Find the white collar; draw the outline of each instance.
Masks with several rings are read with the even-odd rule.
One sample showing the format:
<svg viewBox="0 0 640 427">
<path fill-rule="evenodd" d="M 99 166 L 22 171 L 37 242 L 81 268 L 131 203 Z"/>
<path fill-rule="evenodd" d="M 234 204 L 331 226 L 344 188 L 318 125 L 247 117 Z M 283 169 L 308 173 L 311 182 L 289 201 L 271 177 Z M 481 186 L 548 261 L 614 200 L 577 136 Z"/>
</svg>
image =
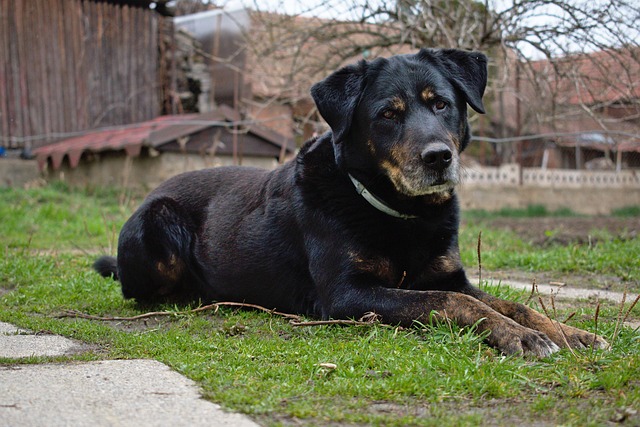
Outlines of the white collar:
<svg viewBox="0 0 640 427">
<path fill-rule="evenodd" d="M 414 215 L 403 214 L 395 210 L 389 206 L 384 202 L 371 193 L 362 183 L 355 178 L 349 173 L 349 177 L 354 185 L 358 194 L 362 196 L 367 202 L 380 211 L 388 215 L 399 218 L 404 219 L 412 219 L 419 218 L 418 216 Z"/>
</svg>

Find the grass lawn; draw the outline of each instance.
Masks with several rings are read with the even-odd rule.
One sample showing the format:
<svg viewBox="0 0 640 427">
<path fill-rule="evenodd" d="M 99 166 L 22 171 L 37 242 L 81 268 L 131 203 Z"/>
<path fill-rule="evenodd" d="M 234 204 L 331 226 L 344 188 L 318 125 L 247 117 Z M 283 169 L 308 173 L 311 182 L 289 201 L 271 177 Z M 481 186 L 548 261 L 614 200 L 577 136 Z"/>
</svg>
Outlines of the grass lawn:
<svg viewBox="0 0 640 427">
<path fill-rule="evenodd" d="M 469 330 L 448 324 L 402 329 L 381 325 L 293 327 L 286 319 L 275 315 L 224 307 L 216 312 L 184 313 L 192 307 L 152 307 L 176 313 L 133 321 L 102 321 L 58 316 L 68 310 L 106 317 L 138 315 L 149 311 L 121 298 L 118 283 L 100 277 L 89 268 L 98 253 L 113 253 L 119 228 L 142 198 L 115 190 L 81 191 L 55 185 L 27 191 L 0 189 L 0 320 L 33 330 L 59 334 L 93 344 L 94 351 L 66 358 L 0 359 L 0 365 L 67 360 L 151 358 L 165 363 L 201 384 L 206 397 L 232 410 L 242 411 L 265 425 L 456 425 L 640 425 L 640 337 L 638 330 L 619 326 L 620 305 L 602 302 L 596 323 L 596 302 L 582 301 L 559 305 L 556 315 L 560 320 L 575 312 L 569 324 L 602 334 L 613 344 L 611 351 L 563 351 L 541 360 L 502 356 Z M 461 236 L 462 258 L 472 274 L 477 267 L 477 235 L 482 230 L 482 263 L 484 272 L 503 269 L 615 276 L 636 294 L 640 277 L 640 237 L 622 239 L 600 232 L 596 244 L 535 245 L 511 231 L 490 228 L 483 214 L 466 216 Z M 485 284 L 489 292 L 523 301 L 529 296 L 504 287 Z M 640 303 L 628 317 L 637 320 L 640 316 Z"/>
</svg>

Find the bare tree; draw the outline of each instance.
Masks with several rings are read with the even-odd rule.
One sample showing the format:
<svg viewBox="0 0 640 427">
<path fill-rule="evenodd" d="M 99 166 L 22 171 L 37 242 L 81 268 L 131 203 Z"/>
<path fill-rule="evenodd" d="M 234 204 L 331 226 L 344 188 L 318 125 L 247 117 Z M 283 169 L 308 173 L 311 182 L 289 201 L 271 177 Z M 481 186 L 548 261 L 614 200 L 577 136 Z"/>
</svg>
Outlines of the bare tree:
<svg viewBox="0 0 640 427">
<path fill-rule="evenodd" d="M 640 4 L 634 0 L 454 0 L 319 0 L 309 7 L 291 11 L 284 8 L 261 11 L 260 2 L 256 1 L 252 29 L 247 35 L 247 48 L 254 59 L 251 72 L 271 90 L 269 100 L 294 104 L 306 98 L 309 85 L 344 63 L 357 59 L 413 51 L 422 47 L 452 47 L 485 51 L 492 57 L 488 94 L 490 107 L 497 123 L 484 123 L 483 131 L 494 136 L 506 136 L 551 129 L 563 116 L 579 114 L 566 108 L 572 102 L 573 109 L 589 116 L 603 129 L 611 128 L 613 120 L 602 118 L 602 112 L 607 106 L 624 105 L 615 121 L 637 126 L 640 96 Z M 568 92 L 585 94 L 592 92 L 589 96 L 567 99 Z"/>
<path fill-rule="evenodd" d="M 544 57 L 550 58 L 573 53 L 638 44 L 640 7 L 636 2 L 621 0 L 600 1 L 596 0 L 496 0 L 490 1 L 458 0 L 454 1 L 438 0 L 320 0 L 307 9 L 301 8 L 291 15 L 284 7 L 275 9 L 276 13 L 263 14 L 263 19 L 257 19 L 268 31 L 278 28 L 285 45 L 287 40 L 296 39 L 298 49 L 312 55 L 307 49 L 314 43 L 333 46 L 324 52 L 330 54 L 328 66 L 375 48 L 407 46 L 413 49 L 428 46 L 441 46 L 492 51 L 497 47 L 509 49 L 523 58 Z M 260 12 L 260 2 L 255 0 L 255 9 Z M 303 52 L 290 52 L 298 56 Z M 282 40 L 272 40 L 277 44 Z"/>
</svg>

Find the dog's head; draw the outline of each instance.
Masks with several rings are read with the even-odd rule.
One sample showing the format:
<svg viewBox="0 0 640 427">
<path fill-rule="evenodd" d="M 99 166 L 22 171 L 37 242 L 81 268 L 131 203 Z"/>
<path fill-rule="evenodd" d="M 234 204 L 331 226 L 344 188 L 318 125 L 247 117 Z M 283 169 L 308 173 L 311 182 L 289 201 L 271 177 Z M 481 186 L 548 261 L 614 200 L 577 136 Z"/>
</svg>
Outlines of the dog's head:
<svg viewBox="0 0 640 427">
<path fill-rule="evenodd" d="M 370 62 L 364 61 L 342 68 L 312 87 L 312 95 L 319 111 L 331 128 L 336 160 L 339 167 L 347 172 L 388 178 L 397 193 L 409 197 L 449 193 L 459 180 L 459 154 L 469 142 L 470 135 L 467 120 L 467 103 L 479 113 L 484 113 L 482 99 L 487 79 L 487 57 L 482 53 L 448 49 L 424 49 L 415 54 L 380 58 Z"/>
</svg>

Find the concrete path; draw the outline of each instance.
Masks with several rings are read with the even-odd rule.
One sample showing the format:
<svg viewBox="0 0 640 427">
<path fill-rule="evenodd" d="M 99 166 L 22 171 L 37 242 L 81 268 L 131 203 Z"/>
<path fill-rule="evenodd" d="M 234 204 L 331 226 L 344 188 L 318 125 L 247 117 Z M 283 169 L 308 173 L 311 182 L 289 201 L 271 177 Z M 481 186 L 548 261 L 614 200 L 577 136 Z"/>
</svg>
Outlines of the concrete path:
<svg viewBox="0 0 640 427">
<path fill-rule="evenodd" d="M 176 426 L 224 426 L 255 427 L 259 425 L 243 415 L 225 412 L 219 406 L 201 398 L 200 390 L 195 383 L 161 363 L 153 360 L 108 360 L 110 361 L 0 365 L 0 425 L 14 427 L 49 426 Z M 81 343 L 59 336 L 35 334 L 0 321 L 0 358 L 11 358 L 18 359 L 33 356 L 61 356 L 73 354 L 90 348 Z"/>
<path fill-rule="evenodd" d="M 623 300 L 624 296 L 623 292 L 618 292 L 605 290 L 576 288 L 562 285 L 538 284 L 537 289 L 541 296 L 549 296 L 553 295 L 557 298 L 572 299 L 582 299 L 595 298 L 603 300 L 608 300 L 619 303 Z M 518 282 L 510 280 L 504 283 L 511 287 L 531 291 L 532 287 L 532 283 Z M 630 303 L 636 298 L 637 294 L 628 294 L 625 302 Z"/>
<path fill-rule="evenodd" d="M 608 300 L 616 303 L 620 303 L 624 300 L 627 307 L 637 298 L 638 294 L 634 293 L 629 293 L 625 296 L 622 292 L 594 289 L 577 288 L 563 285 L 543 284 L 537 284 L 537 290 L 540 296 L 545 297 L 553 297 L 559 300 L 586 299 L 591 298 L 601 300 Z M 501 282 L 493 281 L 489 278 L 490 283 L 495 284 L 499 283 L 513 288 L 525 290 L 530 292 L 532 289 L 532 283 L 523 282 L 511 280 L 506 280 Z M 636 321 L 628 321 L 623 324 L 633 329 L 640 328 L 640 322 Z M 478 283 L 478 279 L 470 277 L 471 283 Z"/>
<path fill-rule="evenodd" d="M 60 336 L 40 334 L 35 334 L 31 332 L 0 321 L 0 358 L 10 358 L 19 359 L 34 356 L 61 356 L 81 352 L 89 349 L 86 345 Z"/>
</svg>

